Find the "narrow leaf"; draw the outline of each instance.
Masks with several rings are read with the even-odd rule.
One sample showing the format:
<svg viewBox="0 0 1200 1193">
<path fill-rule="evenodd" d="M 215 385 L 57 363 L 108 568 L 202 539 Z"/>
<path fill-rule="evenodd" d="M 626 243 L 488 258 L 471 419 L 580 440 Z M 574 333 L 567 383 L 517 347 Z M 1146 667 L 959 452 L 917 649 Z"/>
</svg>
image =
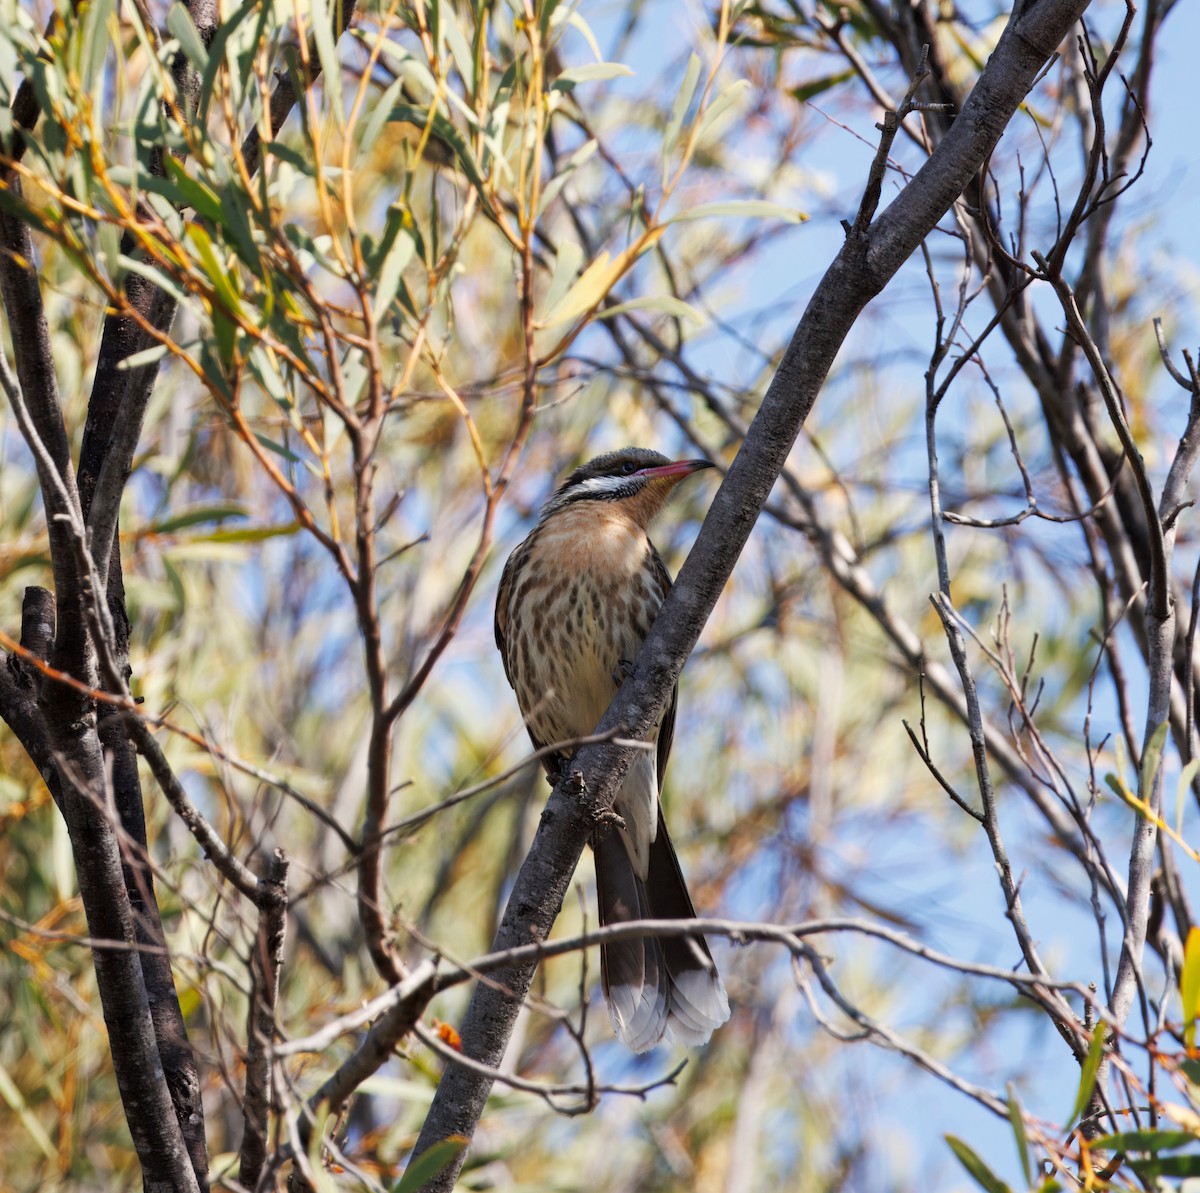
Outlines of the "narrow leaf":
<svg viewBox="0 0 1200 1193">
<path fill-rule="evenodd" d="M 227 505 L 201 506 L 155 524 L 147 528 L 147 533 L 168 534 L 195 525 L 232 518 L 247 518 L 247 511 L 239 505 Z"/>
<path fill-rule="evenodd" d="M 178 40 L 185 55 L 197 69 L 203 71 L 208 64 L 209 55 L 186 8 L 176 0 L 167 13 L 166 22 L 169 33 Z"/>
<path fill-rule="evenodd" d="M 560 242 L 549 285 L 544 300 L 544 311 L 552 312 L 564 295 L 578 272 L 583 260 L 583 250 L 575 240 L 564 239 Z"/>
<path fill-rule="evenodd" d="M 259 0 L 244 0 L 243 4 L 233 13 L 223 20 L 213 36 L 208 51 L 208 62 L 204 68 L 201 83 L 199 104 L 200 122 L 201 128 L 207 114 L 218 72 L 225 61 L 226 47 L 231 37 L 246 18 L 260 9 Z"/>
<path fill-rule="evenodd" d="M 1146 801 L 1150 802 L 1153 788 L 1157 779 L 1168 729 L 1168 722 L 1164 721 L 1154 731 L 1144 749 L 1141 766 L 1139 795 Z"/>
<path fill-rule="evenodd" d="M 19 1088 L 4 1067 L 0 1064 L 0 1095 L 20 1121 L 31 1140 L 47 1159 L 54 1160 L 57 1154 L 55 1147 L 39 1121 L 30 1109 Z"/>
<path fill-rule="evenodd" d="M 449 0 L 440 0 L 443 33 L 452 58 L 466 86 L 468 95 L 473 95 L 476 85 L 475 58 L 455 13 L 453 5 Z"/>
<path fill-rule="evenodd" d="M 854 78 L 855 74 L 853 70 L 849 69 L 813 80 L 804 85 L 790 90 L 789 94 L 800 103 L 806 103 L 828 90 Z"/>
<path fill-rule="evenodd" d="M 403 271 L 414 255 L 415 241 L 405 224 L 411 225 L 412 217 L 406 208 L 395 206 L 389 211 L 384 237 L 385 250 L 379 270 L 375 296 L 376 317 L 382 317 L 390 307 L 398 291 Z"/>
<path fill-rule="evenodd" d="M 443 1172 L 458 1156 L 466 1146 L 466 1140 L 460 1136 L 452 1136 L 434 1144 L 409 1164 L 408 1168 L 401 1179 L 393 1186 L 392 1193 L 417 1193 Z"/>
<path fill-rule="evenodd" d="M 225 224 L 225 215 L 220 198 L 210 187 L 188 175 L 185 167 L 174 155 L 168 154 L 164 156 L 164 163 L 176 186 L 184 203 L 194 209 L 196 213 L 207 218 L 219 226 Z"/>
<path fill-rule="evenodd" d="M 1028 1141 L 1022 1109 L 1014 1086 L 1010 1081 L 1007 1088 L 1008 1099 L 1007 1104 L 1009 1118 L 1012 1126 L 1023 1174 L 1027 1184 L 1031 1184 L 1033 1180 Z"/>
<path fill-rule="evenodd" d="M 442 115 L 436 113 L 433 117 L 433 133 L 452 149 L 463 172 L 480 193 L 481 197 L 490 209 L 491 205 L 483 191 L 484 182 L 483 177 L 471 151 L 461 133 Z M 397 104 L 391 111 L 389 120 L 411 123 L 424 130 L 429 118 L 429 111 L 409 104 Z"/>
<path fill-rule="evenodd" d="M 292 535 L 303 529 L 298 521 L 285 524 L 241 529 L 217 530 L 207 535 L 199 536 L 196 541 L 201 542 L 228 543 L 249 543 L 265 541 L 271 538 Z"/>
<path fill-rule="evenodd" d="M 360 134 L 358 148 L 359 153 L 365 155 L 369 153 L 383 126 L 390 118 L 392 107 L 401 94 L 405 80 L 398 76 L 389 86 L 377 103 L 373 107 L 367 120 L 359 123 Z"/>
<path fill-rule="evenodd" d="M 312 0 L 313 33 L 322 70 L 325 90 L 339 128 L 343 128 L 345 116 L 342 91 L 340 62 L 337 53 L 333 17 L 334 11 L 340 15 L 344 0 Z"/>
<path fill-rule="evenodd" d="M 539 205 L 539 214 L 547 209 L 578 168 L 594 154 L 598 147 L 598 141 L 592 138 L 572 154 L 560 167 L 558 171 L 543 189 Z"/>
<path fill-rule="evenodd" d="M 1069 1120 L 1073 1123 L 1077 1122 L 1088 1106 L 1093 1092 L 1097 1075 L 1104 1053 L 1104 1043 L 1108 1025 L 1101 1021 L 1095 1027 L 1088 1053 L 1081 1067 L 1081 1074 L 1078 1092 L 1073 1110 Z"/>
<path fill-rule="evenodd" d="M 1180 774 L 1177 786 L 1176 813 L 1176 833 L 1182 836 L 1185 805 L 1189 791 L 1200 766 L 1200 760 L 1193 759 L 1185 765 Z"/>
<path fill-rule="evenodd" d="M 740 79 L 724 89 L 702 115 L 696 133 L 696 144 L 719 129 L 725 116 L 740 99 L 750 91 L 752 86 L 748 79 Z"/>
<path fill-rule="evenodd" d="M 997 1177 L 974 1151 L 963 1141 L 952 1135 L 946 1135 L 944 1138 L 964 1168 L 980 1187 L 990 1193 L 1011 1193 L 1009 1186 Z"/>
<path fill-rule="evenodd" d="M 647 295 L 625 301 L 598 311 L 597 318 L 606 319 L 631 311 L 640 310 L 648 310 L 666 314 L 674 318 L 682 319 L 696 326 L 702 325 L 707 321 L 705 316 L 698 310 L 682 300 L 670 295 Z"/>
<path fill-rule="evenodd" d="M 157 344 L 123 359 L 119 361 L 116 367 L 118 371 L 126 371 L 139 368 L 145 365 L 153 364 L 167 355 L 169 349 L 166 344 Z"/>
<path fill-rule="evenodd" d="M 632 76 L 635 72 L 624 64 L 612 62 L 601 62 L 569 68 L 560 73 L 552 85 L 552 90 L 571 91 L 577 84 L 584 83 L 606 81 L 619 77 Z"/>
<path fill-rule="evenodd" d="M 1103 1136 L 1091 1141 L 1089 1146 L 1094 1149 L 1115 1152 L 1154 1152 L 1192 1146 L 1200 1142 L 1193 1132 L 1186 1131 L 1144 1130 L 1143 1131 L 1121 1132 Z"/>
<path fill-rule="evenodd" d="M 691 104 L 698 83 L 701 66 L 700 58 L 694 52 L 689 59 L 682 84 L 673 104 L 671 116 L 664 132 L 662 152 L 662 184 L 665 190 L 668 180 L 670 160 L 678 141 L 686 114 Z"/>
<path fill-rule="evenodd" d="M 616 279 L 616 275 L 607 252 L 602 252 L 598 258 L 591 264 L 555 307 L 547 312 L 543 325 L 547 327 L 573 320 L 593 307 L 604 297 Z"/>
<path fill-rule="evenodd" d="M 1182 1177 L 1191 1177 L 1200 1176 L 1200 1154 L 1174 1156 L 1162 1156 L 1146 1161 L 1131 1161 L 1130 1165 L 1138 1175 L 1152 1180 L 1159 1176 Z"/>
<path fill-rule="evenodd" d="M 1197 1014 L 1200 1013 L 1200 927 L 1193 926 L 1189 931 L 1185 945 L 1184 958 L 1180 979 L 1180 988 L 1184 1026 L 1184 1043 L 1189 1049 L 1194 1046 Z"/>
<path fill-rule="evenodd" d="M 185 234 L 195 247 L 200 264 L 212 284 L 217 296 L 231 313 L 237 314 L 241 312 L 241 304 L 240 299 L 217 255 L 208 233 L 202 225 L 194 223 L 188 225 Z"/>
<path fill-rule="evenodd" d="M 687 209 L 671 218 L 668 222 L 675 223 L 708 218 L 745 218 L 776 219 L 792 223 L 806 222 L 810 217 L 798 209 L 765 200 L 748 199 L 714 202 Z"/>
</svg>

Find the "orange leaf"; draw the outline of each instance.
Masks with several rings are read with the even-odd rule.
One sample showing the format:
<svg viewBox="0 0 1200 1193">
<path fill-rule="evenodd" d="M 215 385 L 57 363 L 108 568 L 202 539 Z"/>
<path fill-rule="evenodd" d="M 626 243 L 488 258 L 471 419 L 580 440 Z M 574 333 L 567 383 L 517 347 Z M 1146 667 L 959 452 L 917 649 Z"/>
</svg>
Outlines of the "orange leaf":
<svg viewBox="0 0 1200 1193">
<path fill-rule="evenodd" d="M 458 1052 L 462 1051 L 461 1037 L 455 1028 L 449 1024 L 435 1019 L 433 1025 L 435 1032 L 444 1043 Z"/>
</svg>

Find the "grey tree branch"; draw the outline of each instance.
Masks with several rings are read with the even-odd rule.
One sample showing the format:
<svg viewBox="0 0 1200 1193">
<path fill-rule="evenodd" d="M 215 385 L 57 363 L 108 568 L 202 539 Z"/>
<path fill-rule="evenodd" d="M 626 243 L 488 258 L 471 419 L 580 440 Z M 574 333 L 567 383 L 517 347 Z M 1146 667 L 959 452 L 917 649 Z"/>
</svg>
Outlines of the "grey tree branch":
<svg viewBox="0 0 1200 1193">
<path fill-rule="evenodd" d="M 842 343 L 866 303 L 880 292 L 974 177 L 1047 60 L 1087 7 L 1087 0 L 1035 0 L 1017 7 L 971 95 L 934 154 L 895 200 L 864 233 L 851 235 L 818 285 L 743 443 L 718 493 L 694 547 L 638 656 L 635 668 L 599 726 L 601 732 L 620 725 L 631 738 L 641 736 L 654 723 L 732 569 Z M 578 794 L 580 783 L 567 778 L 558 784 L 545 809 L 535 840 L 516 880 L 495 941 L 497 949 L 547 938 L 593 823 Z M 461 1032 L 466 1053 L 494 1069 L 501 1061 L 534 966 L 527 963 L 503 974 L 510 996 L 488 985 L 477 986 Z M 472 1136 L 492 1082 L 455 1066 L 445 1071 L 414 1152 L 418 1154 L 450 1135 Z M 573 761 L 592 808 L 608 808 L 632 754 L 608 744 L 585 747 Z M 430 1188 L 452 1190 L 461 1167 L 461 1157 Z"/>
<path fill-rule="evenodd" d="M 275 897 L 260 904 L 258 928 L 251 957 L 251 995 L 248 1015 L 244 1131 L 240 1152 L 239 1182 L 250 1189 L 257 1188 L 266 1157 L 271 1093 L 272 1044 L 276 1029 L 275 1009 L 286 927 L 288 858 L 283 849 L 275 849 L 261 884 L 275 891 Z"/>
</svg>

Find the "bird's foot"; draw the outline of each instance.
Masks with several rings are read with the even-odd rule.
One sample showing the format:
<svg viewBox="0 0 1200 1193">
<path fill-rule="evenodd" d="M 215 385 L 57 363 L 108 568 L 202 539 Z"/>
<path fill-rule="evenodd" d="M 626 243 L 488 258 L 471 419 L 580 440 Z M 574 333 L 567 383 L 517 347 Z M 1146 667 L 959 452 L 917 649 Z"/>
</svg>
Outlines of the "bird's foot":
<svg viewBox="0 0 1200 1193">
<path fill-rule="evenodd" d="M 635 666 L 633 661 L 626 659 L 620 659 L 611 676 L 615 686 L 620 687 L 624 680 L 631 677 L 634 674 Z"/>
<path fill-rule="evenodd" d="M 625 819 L 612 808 L 597 808 L 592 810 L 593 820 L 598 828 L 607 828 L 622 831 L 626 828 Z"/>
</svg>

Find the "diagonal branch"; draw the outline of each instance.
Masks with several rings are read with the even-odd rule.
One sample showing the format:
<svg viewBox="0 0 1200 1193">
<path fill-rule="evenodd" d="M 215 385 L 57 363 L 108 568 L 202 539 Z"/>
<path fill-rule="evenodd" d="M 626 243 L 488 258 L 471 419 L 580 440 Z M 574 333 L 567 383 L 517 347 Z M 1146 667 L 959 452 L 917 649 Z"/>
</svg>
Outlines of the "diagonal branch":
<svg viewBox="0 0 1200 1193">
<path fill-rule="evenodd" d="M 1087 6 L 1087 0 L 1035 0 L 1018 6 L 969 99 L 933 155 L 891 205 L 861 234 L 852 232 L 817 287 L 684 566 L 638 656 L 634 674 L 626 680 L 599 727 L 602 732 L 619 725 L 631 737 L 641 736 L 654 724 L 763 507 L 839 349 L 865 304 L 881 291 L 973 179 L 1050 56 Z M 560 781 L 546 806 L 537 835 L 516 880 L 497 935 L 496 950 L 547 937 L 594 822 L 588 810 L 609 808 L 633 752 L 603 744 L 583 748 L 575 757 L 572 776 Z M 501 1061 L 534 967 L 528 963 L 497 975 L 512 992 L 506 996 L 491 985 L 477 986 L 461 1032 L 466 1053 L 494 1068 Z M 490 1089 L 491 1080 L 455 1065 L 445 1071 L 413 1155 L 452 1135 L 472 1136 Z M 462 1165 L 462 1156 L 429 1186 L 432 1190 L 452 1190 Z"/>
</svg>

